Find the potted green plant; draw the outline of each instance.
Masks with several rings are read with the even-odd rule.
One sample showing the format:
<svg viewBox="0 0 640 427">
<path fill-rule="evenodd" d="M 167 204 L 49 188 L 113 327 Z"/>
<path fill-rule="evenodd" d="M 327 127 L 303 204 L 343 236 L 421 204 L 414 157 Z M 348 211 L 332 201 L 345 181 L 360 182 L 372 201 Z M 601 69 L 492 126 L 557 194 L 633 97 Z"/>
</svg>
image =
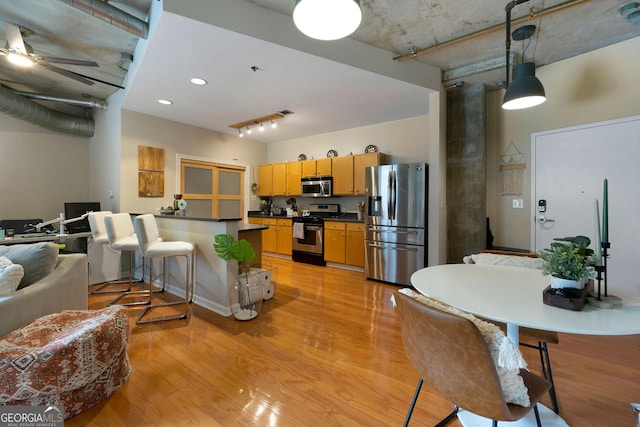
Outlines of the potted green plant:
<svg viewBox="0 0 640 427">
<path fill-rule="evenodd" d="M 246 275 L 249 271 L 249 264 L 255 257 L 255 251 L 249 242 L 244 239 L 238 241 L 233 236 L 226 234 L 219 234 L 214 237 L 214 248 L 218 256 L 222 259 L 226 261 L 233 259 L 237 261 L 241 273 Z"/>
<path fill-rule="evenodd" d="M 545 261 L 542 272 L 545 275 L 551 275 L 552 279 L 551 288 L 564 288 L 571 287 L 582 289 L 588 280 L 595 277 L 593 250 L 588 247 L 590 244 L 590 239 L 585 236 L 555 238 L 549 248 L 537 252 L 538 256 Z"/>
<path fill-rule="evenodd" d="M 237 240 L 232 236 L 227 234 L 219 234 L 214 237 L 214 249 L 219 257 L 225 261 L 234 260 L 238 262 L 239 277 L 234 286 L 230 287 L 229 293 L 231 310 L 235 318 L 239 320 L 248 320 L 256 317 L 261 307 L 264 294 L 263 286 L 256 274 L 250 274 L 251 269 L 249 264 L 255 257 L 255 251 L 249 242 L 245 239 Z"/>
</svg>

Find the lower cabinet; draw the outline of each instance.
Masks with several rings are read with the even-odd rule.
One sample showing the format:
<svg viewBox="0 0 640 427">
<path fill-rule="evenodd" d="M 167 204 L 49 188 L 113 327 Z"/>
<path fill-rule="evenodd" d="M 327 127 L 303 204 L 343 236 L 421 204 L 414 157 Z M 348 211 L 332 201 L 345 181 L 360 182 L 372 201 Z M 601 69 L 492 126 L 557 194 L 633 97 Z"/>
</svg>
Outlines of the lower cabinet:
<svg viewBox="0 0 640 427">
<path fill-rule="evenodd" d="M 346 264 L 360 267 L 364 267 L 365 252 L 364 239 L 364 224 L 360 223 L 346 223 Z"/>
<path fill-rule="evenodd" d="M 268 252 L 291 256 L 292 250 L 292 223 L 291 219 L 265 218 L 248 217 L 248 222 L 254 224 L 260 224 L 267 225 L 269 228 L 262 231 L 262 248 L 263 252 Z"/>
<path fill-rule="evenodd" d="M 364 267 L 364 224 L 347 222 L 325 221 L 324 226 L 324 243 L 325 261 L 360 267 Z"/>
<path fill-rule="evenodd" d="M 330 262 L 345 264 L 345 252 L 346 248 L 345 239 L 345 222 L 324 221 L 324 257 L 325 261 Z"/>
</svg>

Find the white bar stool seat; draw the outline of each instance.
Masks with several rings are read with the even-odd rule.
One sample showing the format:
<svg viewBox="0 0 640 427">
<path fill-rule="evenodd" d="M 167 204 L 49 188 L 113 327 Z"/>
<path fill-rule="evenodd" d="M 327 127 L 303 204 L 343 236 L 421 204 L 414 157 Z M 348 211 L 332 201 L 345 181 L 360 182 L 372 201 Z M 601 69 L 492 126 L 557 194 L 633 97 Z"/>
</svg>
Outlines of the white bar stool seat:
<svg viewBox="0 0 640 427">
<path fill-rule="evenodd" d="M 87 217 L 89 224 L 93 240 L 95 244 L 108 245 L 109 241 L 105 224 L 104 219 L 107 215 L 111 215 L 112 211 L 98 211 L 96 212 L 90 212 Z M 112 288 L 106 288 L 112 285 L 128 283 L 130 282 L 121 278 L 113 281 L 108 281 L 101 283 L 91 291 L 92 294 L 111 293 L 121 293 L 130 291 L 130 284 L 126 287 Z"/>
<path fill-rule="evenodd" d="M 133 282 L 133 274 L 135 266 L 135 252 L 139 250 L 139 245 L 137 236 L 134 229 L 133 222 L 129 213 L 117 213 L 115 214 L 108 214 L 104 216 L 104 223 L 110 247 L 114 250 L 129 253 L 129 291 L 123 293 L 109 303 L 109 305 L 118 304 L 129 306 L 132 305 L 141 305 L 148 304 L 148 300 L 119 303 L 121 299 L 129 296 L 142 295 L 146 295 L 148 291 L 146 290 L 130 291 L 134 283 L 141 284 L 144 280 L 144 258 L 142 258 L 142 279 L 138 281 Z"/>
<path fill-rule="evenodd" d="M 148 323 L 167 320 L 184 319 L 188 318 L 189 312 L 189 306 L 192 301 L 193 297 L 195 282 L 195 272 L 194 263 L 195 247 L 191 242 L 177 241 L 161 241 L 156 221 L 154 216 L 150 214 L 135 216 L 134 227 L 138 240 L 141 253 L 144 258 L 162 258 L 163 262 L 163 290 L 165 286 L 166 275 L 166 258 L 171 257 L 185 257 L 186 262 L 185 277 L 185 296 L 184 301 L 177 301 L 160 304 L 151 304 L 153 280 L 149 279 L 149 306 L 145 308 L 136 321 L 137 324 Z M 144 316 L 155 308 L 169 306 L 179 304 L 185 304 L 185 312 L 177 315 L 153 318 L 143 320 Z M 152 261 L 149 268 L 150 272 L 150 278 L 152 278 Z"/>
</svg>

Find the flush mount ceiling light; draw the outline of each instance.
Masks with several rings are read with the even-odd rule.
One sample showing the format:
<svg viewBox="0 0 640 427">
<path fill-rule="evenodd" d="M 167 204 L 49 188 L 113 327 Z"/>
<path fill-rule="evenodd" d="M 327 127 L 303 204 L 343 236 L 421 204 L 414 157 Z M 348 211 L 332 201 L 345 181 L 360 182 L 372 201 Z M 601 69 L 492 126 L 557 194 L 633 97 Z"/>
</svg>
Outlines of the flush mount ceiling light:
<svg viewBox="0 0 640 427">
<path fill-rule="evenodd" d="M 535 64 L 532 62 L 524 62 L 515 66 L 513 73 L 513 82 L 509 79 L 510 65 L 511 23 L 511 9 L 515 6 L 530 0 L 515 0 L 508 3 L 505 8 L 506 14 L 506 79 L 505 83 L 507 89 L 504 96 L 502 108 L 508 110 L 524 109 L 538 105 L 546 101 L 546 96 L 544 88 L 541 82 L 535 77 Z M 535 33 L 535 26 L 531 25 L 527 25 L 514 31 L 513 35 L 515 40 L 527 40 Z"/>
<path fill-rule="evenodd" d="M 337 40 L 348 36 L 354 32 L 360 24 L 362 19 L 362 11 L 360 7 L 359 0 L 296 0 L 296 4 L 293 13 L 293 17 L 294 23 L 301 32 L 309 37 L 320 40 Z"/>
<path fill-rule="evenodd" d="M 202 85 L 206 85 L 208 82 L 205 80 L 201 78 L 191 78 L 190 81 L 192 84 L 202 86 Z"/>
</svg>

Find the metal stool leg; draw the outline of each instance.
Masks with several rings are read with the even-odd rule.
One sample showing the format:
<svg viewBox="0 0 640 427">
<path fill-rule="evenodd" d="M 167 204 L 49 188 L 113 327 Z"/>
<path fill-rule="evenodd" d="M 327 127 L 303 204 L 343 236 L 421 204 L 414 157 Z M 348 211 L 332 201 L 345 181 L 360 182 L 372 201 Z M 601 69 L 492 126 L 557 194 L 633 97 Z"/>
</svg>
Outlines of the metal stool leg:
<svg viewBox="0 0 640 427">
<path fill-rule="evenodd" d="M 159 304 L 151 304 L 153 280 L 150 280 L 149 295 L 149 306 L 144 309 L 138 317 L 135 324 L 142 324 L 163 321 L 172 320 L 187 319 L 191 302 L 190 297 L 192 293 L 193 283 L 192 285 L 193 277 L 192 271 L 193 261 L 193 253 L 185 255 L 186 264 L 185 283 L 185 300 Z M 185 304 L 185 312 L 177 315 L 146 319 L 142 318 L 152 310 L 159 307 L 165 307 L 179 304 Z M 166 265 L 165 261 L 166 257 L 163 257 L 163 290 L 165 286 L 166 274 Z M 150 266 L 150 277 L 152 277 L 152 263 Z"/>
</svg>

